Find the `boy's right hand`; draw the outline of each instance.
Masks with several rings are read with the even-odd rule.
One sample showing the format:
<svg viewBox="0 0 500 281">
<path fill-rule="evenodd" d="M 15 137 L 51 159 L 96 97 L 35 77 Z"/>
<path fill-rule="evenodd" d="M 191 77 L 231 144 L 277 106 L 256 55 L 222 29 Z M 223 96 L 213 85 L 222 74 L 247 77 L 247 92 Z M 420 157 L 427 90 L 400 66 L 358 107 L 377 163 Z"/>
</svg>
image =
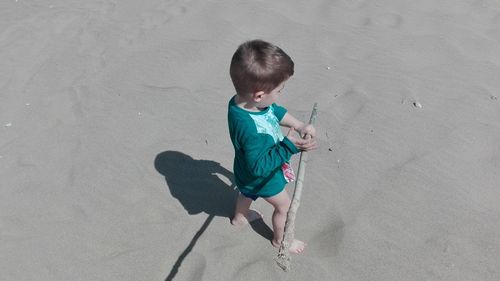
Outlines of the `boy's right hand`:
<svg viewBox="0 0 500 281">
<path fill-rule="evenodd" d="M 287 137 L 299 150 L 304 151 L 308 151 L 316 149 L 318 147 L 315 138 L 310 136 L 310 134 L 306 139 L 302 139 L 298 133 L 296 132 L 294 128 L 290 128 L 289 133 L 288 131 Z"/>
</svg>

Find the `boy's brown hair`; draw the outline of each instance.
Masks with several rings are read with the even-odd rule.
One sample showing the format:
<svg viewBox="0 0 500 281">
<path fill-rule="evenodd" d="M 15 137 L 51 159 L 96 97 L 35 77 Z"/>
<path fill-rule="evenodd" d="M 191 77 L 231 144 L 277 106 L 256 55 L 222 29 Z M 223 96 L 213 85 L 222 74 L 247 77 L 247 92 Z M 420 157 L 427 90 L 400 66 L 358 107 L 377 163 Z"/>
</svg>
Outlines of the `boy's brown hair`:
<svg viewBox="0 0 500 281">
<path fill-rule="evenodd" d="M 237 94 L 241 95 L 245 95 L 262 91 L 269 93 L 294 74 L 294 64 L 292 60 L 283 50 L 276 46 L 267 42 L 260 40 L 252 40 L 244 43 L 239 46 L 232 58 L 230 68 L 230 75 Z"/>
</svg>

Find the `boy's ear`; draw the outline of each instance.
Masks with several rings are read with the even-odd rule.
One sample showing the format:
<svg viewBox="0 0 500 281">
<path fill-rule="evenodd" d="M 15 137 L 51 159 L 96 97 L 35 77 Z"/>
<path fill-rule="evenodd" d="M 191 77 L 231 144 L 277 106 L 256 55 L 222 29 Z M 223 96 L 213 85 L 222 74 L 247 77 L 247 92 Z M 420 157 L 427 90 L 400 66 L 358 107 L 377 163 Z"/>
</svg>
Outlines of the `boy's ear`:
<svg viewBox="0 0 500 281">
<path fill-rule="evenodd" d="M 265 92 L 264 91 L 260 91 L 253 94 L 253 100 L 256 102 L 260 102 L 262 99 L 263 95 L 265 95 Z"/>
</svg>

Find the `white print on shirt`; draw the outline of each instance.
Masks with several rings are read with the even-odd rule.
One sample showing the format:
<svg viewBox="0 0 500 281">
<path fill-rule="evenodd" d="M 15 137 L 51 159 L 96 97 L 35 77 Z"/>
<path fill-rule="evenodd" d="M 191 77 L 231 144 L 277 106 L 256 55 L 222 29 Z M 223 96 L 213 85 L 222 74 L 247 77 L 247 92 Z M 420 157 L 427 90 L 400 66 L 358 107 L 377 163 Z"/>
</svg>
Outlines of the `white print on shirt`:
<svg viewBox="0 0 500 281">
<path fill-rule="evenodd" d="M 284 139 L 284 136 L 281 130 L 278 119 L 274 114 L 273 108 L 271 106 L 266 113 L 260 115 L 250 114 L 255 123 L 258 133 L 262 133 L 270 135 L 273 139 L 275 143 Z"/>
</svg>

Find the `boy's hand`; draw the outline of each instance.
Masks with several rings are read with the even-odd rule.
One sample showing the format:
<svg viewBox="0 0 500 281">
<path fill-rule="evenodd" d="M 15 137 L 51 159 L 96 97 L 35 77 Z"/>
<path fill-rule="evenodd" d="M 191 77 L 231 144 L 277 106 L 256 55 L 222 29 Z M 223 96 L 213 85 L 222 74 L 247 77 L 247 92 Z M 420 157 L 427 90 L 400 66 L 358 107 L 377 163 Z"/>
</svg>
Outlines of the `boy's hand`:
<svg viewBox="0 0 500 281">
<path fill-rule="evenodd" d="M 302 138 L 308 139 L 311 138 L 315 138 L 316 136 L 316 131 L 312 124 L 304 124 L 303 126 L 297 129 L 297 130 Z"/>
<path fill-rule="evenodd" d="M 309 131 L 313 134 L 306 134 L 306 138 L 304 139 L 299 136 L 296 136 L 298 135 L 293 133 L 296 132 L 294 128 L 290 128 L 289 133 L 288 131 L 287 137 L 299 150 L 304 151 L 308 151 L 316 149 L 318 147 L 316 143 L 316 141 L 314 137 L 315 131 Z"/>
</svg>

